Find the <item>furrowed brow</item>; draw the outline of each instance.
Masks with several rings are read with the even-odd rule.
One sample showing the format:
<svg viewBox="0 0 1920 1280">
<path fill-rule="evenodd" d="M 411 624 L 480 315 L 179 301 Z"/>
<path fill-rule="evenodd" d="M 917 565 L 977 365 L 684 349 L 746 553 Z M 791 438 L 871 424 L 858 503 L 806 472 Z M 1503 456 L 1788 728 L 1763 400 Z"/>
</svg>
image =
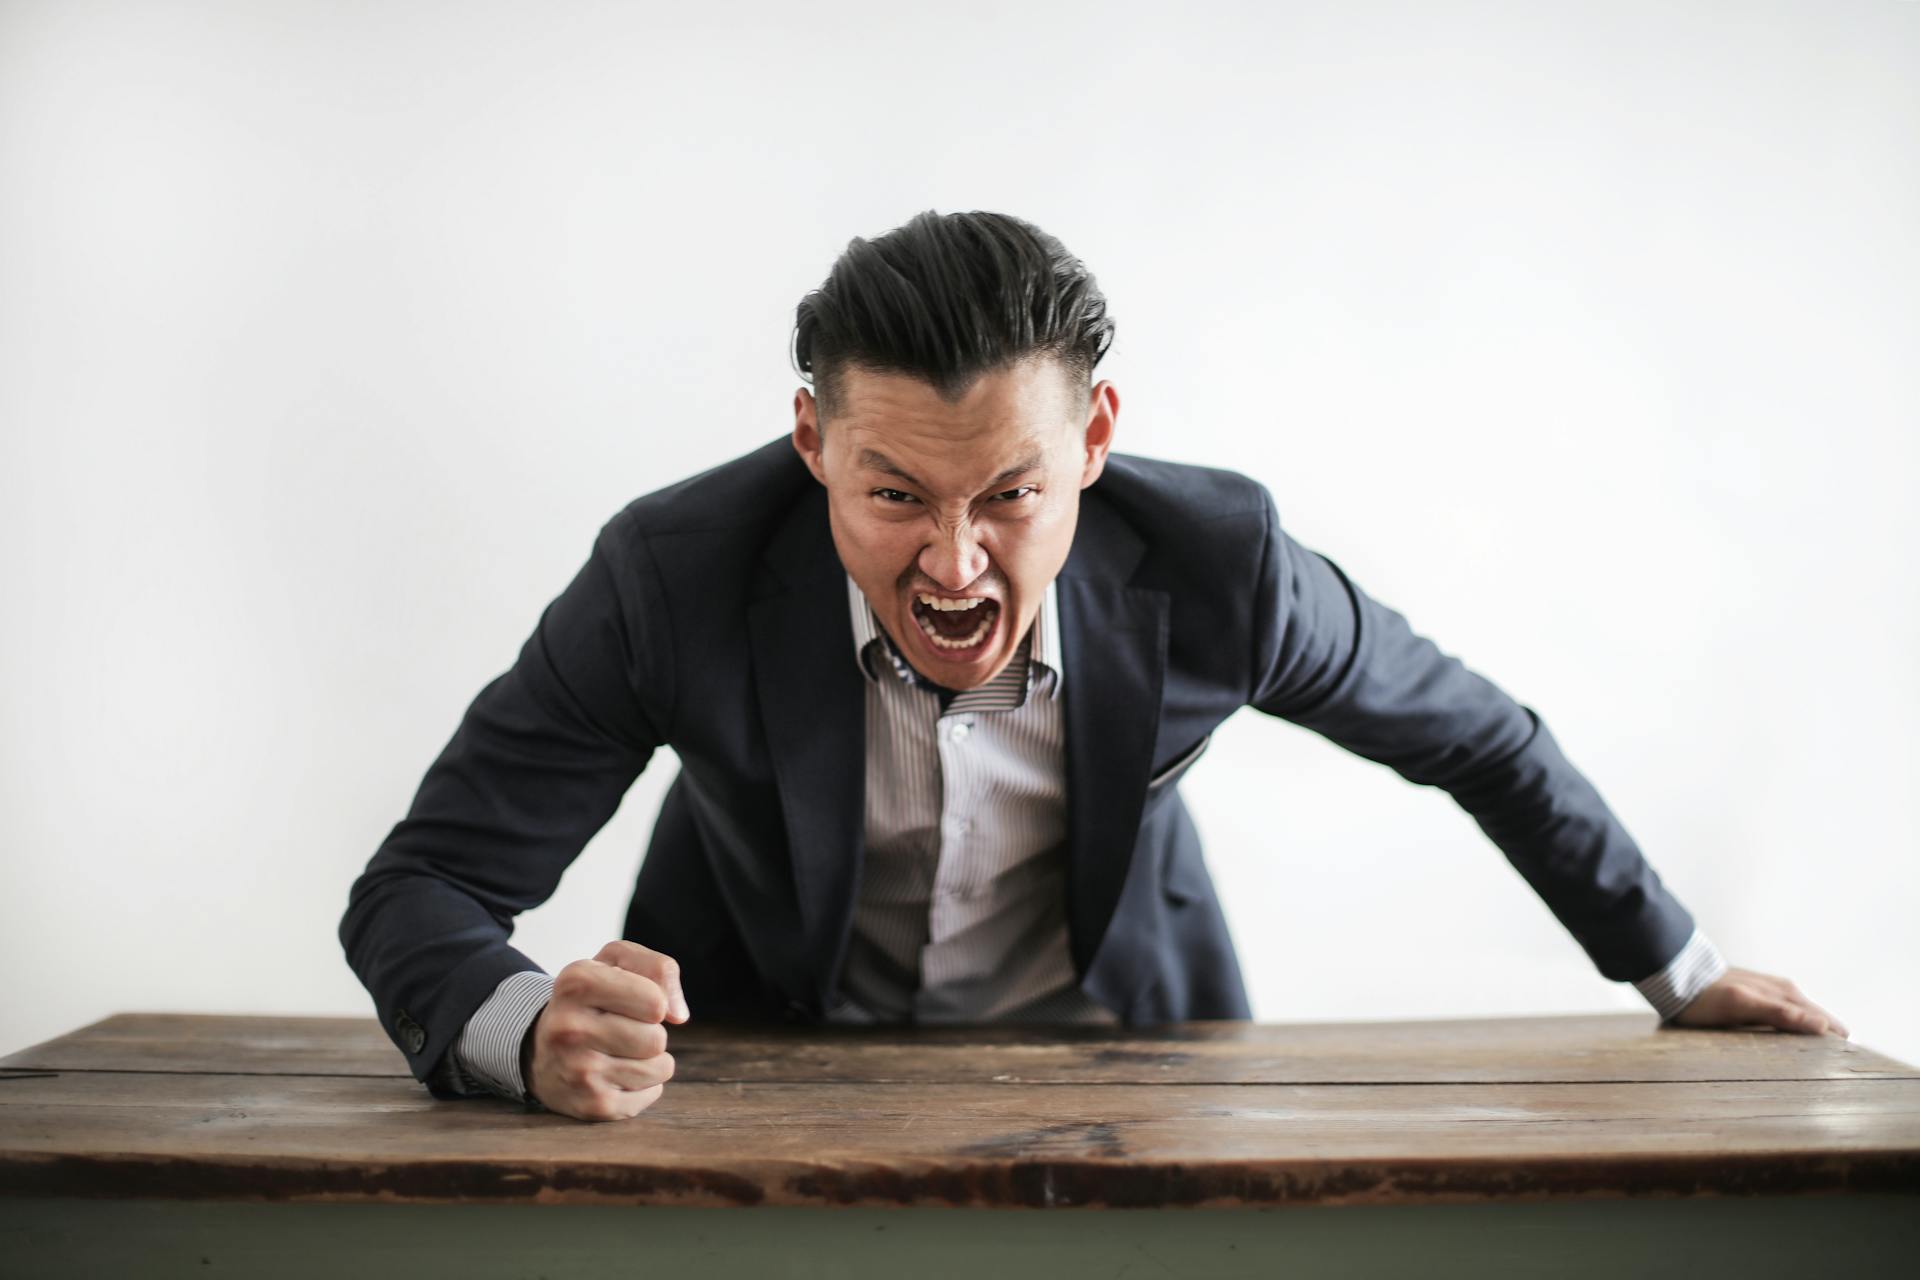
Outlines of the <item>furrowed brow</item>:
<svg viewBox="0 0 1920 1280">
<path fill-rule="evenodd" d="M 922 490 L 927 487 L 880 452 L 869 447 L 861 450 L 857 461 L 861 467 L 898 478 Z M 985 488 L 990 491 L 1042 466 L 1044 462 L 1044 456 L 1036 450 L 1019 459 L 1016 463 L 995 476 Z"/>
<path fill-rule="evenodd" d="M 883 454 L 871 448 L 863 448 L 859 456 L 859 465 L 866 469 L 880 472 L 901 479 L 918 488 L 926 488 L 917 479 L 889 459 Z"/>
<path fill-rule="evenodd" d="M 986 486 L 991 490 L 1042 466 L 1044 460 L 1041 454 L 1036 451 L 1020 459 L 1016 464 L 1001 472 Z"/>
</svg>

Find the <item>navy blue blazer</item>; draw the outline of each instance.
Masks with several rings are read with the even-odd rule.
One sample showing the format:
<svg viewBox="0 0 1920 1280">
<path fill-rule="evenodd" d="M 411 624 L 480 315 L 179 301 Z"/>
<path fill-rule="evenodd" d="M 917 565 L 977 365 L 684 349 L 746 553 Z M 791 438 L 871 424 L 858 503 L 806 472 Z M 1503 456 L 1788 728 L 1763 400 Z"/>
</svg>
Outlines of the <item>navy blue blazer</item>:
<svg viewBox="0 0 1920 1280">
<path fill-rule="evenodd" d="M 864 696 L 824 492 L 783 437 L 734 460 L 634 500 L 601 528 L 584 566 L 543 612 L 511 668 L 481 689 L 398 821 L 352 886 L 338 932 L 350 966 L 373 996 L 381 1022 L 424 1082 L 473 1012 L 507 975 L 539 966 L 508 943 L 515 914 L 542 903 L 660 746 L 674 750 L 682 768 L 666 793 L 624 922 L 623 936 L 677 958 L 690 1007 L 706 1022 L 822 1019 L 846 949 L 862 856 Z M 1178 784 L 1222 721 L 1245 705 L 1300 724 L 1414 782 L 1444 788 L 1471 815 L 1609 979 L 1634 981 L 1658 971 L 1686 942 L 1693 924 L 1587 780 L 1565 758 L 1541 719 L 1362 592 L 1332 560 L 1293 541 L 1263 486 L 1236 473 L 1114 453 L 1083 497 L 1076 534 L 1057 584 L 1063 644 L 1067 790 L 1066 893 L 1072 958 L 1084 991 L 1130 1024 L 1251 1016 L 1234 949 Z"/>
</svg>

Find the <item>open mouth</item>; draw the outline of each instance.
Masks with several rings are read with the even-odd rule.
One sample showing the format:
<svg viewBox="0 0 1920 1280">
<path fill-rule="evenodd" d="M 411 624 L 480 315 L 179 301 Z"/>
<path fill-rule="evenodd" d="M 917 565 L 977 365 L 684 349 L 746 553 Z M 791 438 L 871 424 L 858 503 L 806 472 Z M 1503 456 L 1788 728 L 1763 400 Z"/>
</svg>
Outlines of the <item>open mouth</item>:
<svg viewBox="0 0 1920 1280">
<path fill-rule="evenodd" d="M 936 652 L 946 658 L 966 658 L 984 648 L 993 636 L 1000 613 L 999 602 L 987 598 L 949 599 L 922 593 L 915 596 L 911 608 L 913 618 L 922 635 Z"/>
</svg>

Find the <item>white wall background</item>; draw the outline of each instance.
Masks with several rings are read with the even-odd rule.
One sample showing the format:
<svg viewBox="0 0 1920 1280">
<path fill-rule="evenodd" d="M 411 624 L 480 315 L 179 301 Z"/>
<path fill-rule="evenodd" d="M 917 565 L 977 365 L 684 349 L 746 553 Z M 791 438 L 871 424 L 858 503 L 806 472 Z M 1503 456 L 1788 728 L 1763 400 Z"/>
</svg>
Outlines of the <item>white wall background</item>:
<svg viewBox="0 0 1920 1280">
<path fill-rule="evenodd" d="M 0 972 L 0 1052 L 123 1009 L 371 1013 L 334 936 L 348 889 L 480 687 L 502 669 L 624 502 L 788 430 L 792 307 L 853 235 L 878 235 L 923 208 L 1008 210 L 1055 232 L 1094 269 L 1116 313 L 1121 448 L 1241 469 L 1273 487 L 1290 530 L 1471 665 L 1537 709 L 1733 962 L 1795 978 L 1869 1045 L 1920 1062 L 1916 580 L 1920 317 L 1920 7 L 1902 2 L 1025 5 L 83 3 L 0 5 Z M 1452 799 L 1250 711 L 1230 722 L 1187 785 L 1261 1020 L 1428 1017 L 1645 1008 L 1631 989 L 1606 982 Z M 515 942 L 553 970 L 615 936 L 671 761 L 664 753 Z"/>
</svg>

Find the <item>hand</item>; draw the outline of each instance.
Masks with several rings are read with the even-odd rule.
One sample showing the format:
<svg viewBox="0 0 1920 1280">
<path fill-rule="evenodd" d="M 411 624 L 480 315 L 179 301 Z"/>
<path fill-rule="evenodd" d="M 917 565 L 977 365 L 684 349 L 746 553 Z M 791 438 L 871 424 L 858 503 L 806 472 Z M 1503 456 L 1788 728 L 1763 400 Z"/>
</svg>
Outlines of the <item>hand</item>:
<svg viewBox="0 0 1920 1280">
<path fill-rule="evenodd" d="M 594 958 L 570 963 L 556 975 L 552 997 L 535 1018 L 527 1089 L 547 1109 L 584 1120 L 599 1121 L 629 1118 L 657 1101 L 674 1069 L 663 1018 L 682 1024 L 691 1016 L 680 986 L 679 965 L 671 957 L 629 941 L 609 942 Z"/>
<path fill-rule="evenodd" d="M 1785 979 L 1738 968 L 1732 968 L 1694 998 L 1670 1023 L 1693 1027 L 1726 1027 L 1759 1023 L 1802 1034 L 1830 1033 L 1846 1039 L 1850 1033 L 1839 1020 L 1803 995 L 1795 984 Z"/>
</svg>

